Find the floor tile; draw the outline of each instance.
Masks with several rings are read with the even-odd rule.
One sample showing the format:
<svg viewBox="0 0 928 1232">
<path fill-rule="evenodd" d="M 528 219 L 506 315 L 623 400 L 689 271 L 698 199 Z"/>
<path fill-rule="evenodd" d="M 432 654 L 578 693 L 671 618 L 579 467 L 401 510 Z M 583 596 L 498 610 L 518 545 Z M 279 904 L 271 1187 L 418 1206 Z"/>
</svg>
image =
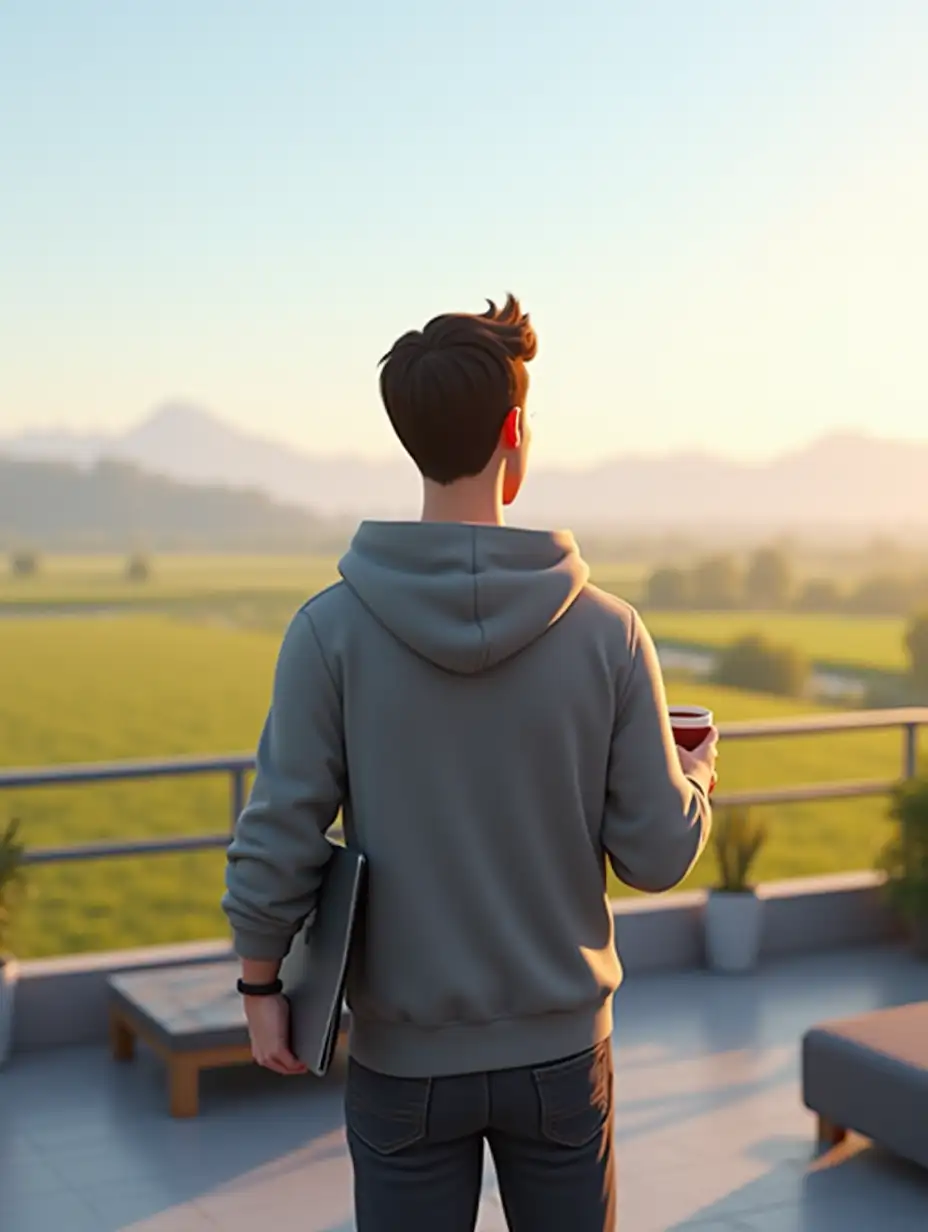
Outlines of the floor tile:
<svg viewBox="0 0 928 1232">
<path fill-rule="evenodd" d="M 134 1232 L 202 1232 L 215 1227 L 206 1214 L 190 1203 L 177 1205 L 167 1199 L 159 1187 L 142 1183 L 118 1185 L 99 1189 L 84 1196 L 97 1221 L 97 1232 L 120 1232 L 130 1229 Z"/>
<path fill-rule="evenodd" d="M 10 1200 L 27 1195 L 67 1191 L 69 1187 L 48 1159 L 23 1140 L 0 1141 L 0 1195 Z"/>
<path fill-rule="evenodd" d="M 97 1217 L 90 1206 L 78 1195 L 59 1192 L 35 1193 L 18 1196 L 4 1191 L 0 1198 L 0 1225 L 4 1232 L 79 1232 L 102 1232 Z"/>
</svg>

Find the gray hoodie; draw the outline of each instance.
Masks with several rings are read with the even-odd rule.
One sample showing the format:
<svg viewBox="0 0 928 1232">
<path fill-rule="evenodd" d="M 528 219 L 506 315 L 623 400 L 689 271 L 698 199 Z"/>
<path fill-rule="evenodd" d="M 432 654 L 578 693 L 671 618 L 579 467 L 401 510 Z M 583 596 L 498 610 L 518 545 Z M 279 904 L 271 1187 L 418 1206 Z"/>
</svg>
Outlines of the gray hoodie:
<svg viewBox="0 0 928 1232">
<path fill-rule="evenodd" d="M 280 959 L 313 907 L 330 846 L 324 836 L 342 810 L 346 839 L 369 859 L 368 902 L 349 977 L 353 1056 L 369 1068 L 397 1076 L 436 1076 L 541 1064 L 581 1051 L 612 1033 L 612 997 L 621 979 L 606 888 L 606 860 L 626 884 L 654 893 L 674 887 L 690 870 L 707 838 L 711 812 L 703 789 L 682 775 L 669 726 L 661 674 L 652 641 L 633 608 L 588 584 L 588 571 L 570 534 L 456 524 L 363 523 L 340 567 L 342 581 L 305 604 L 292 621 L 281 648 L 270 711 L 260 742 L 254 787 L 229 849 L 224 905 L 242 958 Z"/>
</svg>

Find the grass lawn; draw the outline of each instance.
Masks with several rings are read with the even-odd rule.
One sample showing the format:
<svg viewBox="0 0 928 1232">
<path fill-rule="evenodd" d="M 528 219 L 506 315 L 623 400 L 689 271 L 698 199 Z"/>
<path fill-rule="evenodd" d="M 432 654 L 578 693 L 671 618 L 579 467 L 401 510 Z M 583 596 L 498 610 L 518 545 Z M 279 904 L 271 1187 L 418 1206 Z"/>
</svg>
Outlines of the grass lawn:
<svg viewBox="0 0 928 1232">
<path fill-rule="evenodd" d="M 0 762 L 9 766 L 247 750 L 254 747 L 267 704 L 278 639 L 266 634 L 185 624 L 149 615 L 118 618 L 0 620 Z M 222 858 L 209 854 L 69 865 L 30 870 L 30 896 L 22 914 L 17 948 L 22 955 L 41 955 L 219 934 L 221 923 L 215 904 Z M 196 778 L 9 793 L 0 798 L 0 816 L 20 816 L 29 846 L 155 835 L 216 832 L 229 823 L 228 787 L 225 779 Z"/>
<path fill-rule="evenodd" d="M 0 764 L 11 766 L 253 749 L 267 705 L 278 634 L 138 613 L 123 616 L 0 618 Z M 223 935 L 224 925 L 218 906 L 224 864 L 221 852 L 199 855 L 113 861 L 30 869 L 30 894 L 20 916 L 15 948 L 23 958 Z M 0 817 L 21 816 L 27 843 L 34 847 L 95 840 L 221 831 L 229 822 L 228 784 L 223 780 L 181 779 L 12 793 L 0 798 Z M 771 840 L 757 871 L 765 879 L 869 866 L 886 833 L 883 802 L 853 801 L 771 809 Z M 730 788 L 892 775 L 900 765 L 900 741 L 891 733 L 733 745 L 722 754 L 721 773 Z M 801 704 L 721 689 L 670 684 L 671 698 L 711 704 L 720 721 L 793 714 Z M 694 872 L 690 885 L 705 884 L 713 875 L 708 857 Z"/>
<path fill-rule="evenodd" d="M 712 647 L 723 646 L 745 635 L 760 632 L 775 641 L 795 645 L 816 661 L 889 671 L 901 671 L 908 667 L 904 643 L 906 622 L 900 618 L 873 618 L 795 613 L 725 612 L 719 613 L 656 612 L 644 614 L 646 623 L 655 639 Z"/>
</svg>

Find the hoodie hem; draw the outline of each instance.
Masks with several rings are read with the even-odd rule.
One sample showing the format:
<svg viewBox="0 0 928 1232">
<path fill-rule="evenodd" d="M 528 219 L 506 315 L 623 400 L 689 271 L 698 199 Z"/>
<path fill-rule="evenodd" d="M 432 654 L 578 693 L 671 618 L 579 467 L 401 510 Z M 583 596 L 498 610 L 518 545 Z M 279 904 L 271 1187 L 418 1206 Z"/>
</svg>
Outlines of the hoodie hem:
<svg viewBox="0 0 928 1232">
<path fill-rule="evenodd" d="M 482 1023 L 460 1023 L 432 1028 L 359 1019 L 352 1013 L 350 1033 L 350 1055 L 364 1067 L 389 1076 L 408 1078 L 443 1077 L 544 1065 L 584 1051 L 610 1037 L 613 1030 L 613 996 L 605 1002 L 572 1011 Z"/>
</svg>

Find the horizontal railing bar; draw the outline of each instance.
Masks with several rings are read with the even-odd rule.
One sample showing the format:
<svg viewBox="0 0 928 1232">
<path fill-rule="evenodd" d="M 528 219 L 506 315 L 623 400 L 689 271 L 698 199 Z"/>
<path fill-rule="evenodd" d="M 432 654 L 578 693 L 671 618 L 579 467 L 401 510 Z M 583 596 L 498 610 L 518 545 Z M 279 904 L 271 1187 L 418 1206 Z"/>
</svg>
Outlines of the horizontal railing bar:
<svg viewBox="0 0 928 1232">
<path fill-rule="evenodd" d="M 230 754 L 217 757 L 185 757 L 85 764 L 75 763 L 46 767 L 0 770 L 0 789 L 67 786 L 88 783 L 214 774 L 246 773 L 253 770 L 255 762 L 254 754 Z"/>
<path fill-rule="evenodd" d="M 60 848 L 38 848 L 27 851 L 24 857 L 24 864 L 35 865 L 148 855 L 187 853 L 229 847 L 230 834 L 216 834 L 203 836 L 180 837 L 158 840 L 144 840 L 117 844 L 93 843 Z"/>
<path fill-rule="evenodd" d="M 719 725 L 720 739 L 725 741 L 839 733 L 913 727 L 928 725 L 928 707 L 905 708 L 802 716 L 797 718 L 760 720 L 727 723 Z"/>
<path fill-rule="evenodd" d="M 211 835 L 147 840 L 115 844 L 103 843 L 92 843 L 60 848 L 36 848 L 25 853 L 23 862 L 27 865 L 42 865 L 88 861 L 92 860 L 157 855 L 181 854 L 208 850 L 227 849 L 232 835 L 225 833 Z M 340 839 L 344 836 L 341 826 L 336 826 L 329 832 L 332 839 Z"/>
<path fill-rule="evenodd" d="M 899 784 L 897 779 L 855 781 L 853 782 L 839 782 L 720 793 L 713 797 L 713 806 L 718 807 L 756 806 L 886 796 Z"/>
<path fill-rule="evenodd" d="M 248 773 L 255 768 L 254 754 L 239 753 L 210 757 L 183 757 L 83 764 L 77 763 L 46 767 L 0 770 L 0 789 L 64 786 L 86 783 L 225 773 Z M 928 726 L 928 706 L 899 709 L 849 712 L 844 714 L 812 715 L 795 718 L 726 723 L 719 726 L 722 741 L 731 741 L 911 727 Z"/>
<path fill-rule="evenodd" d="M 255 770 L 254 754 L 240 753 L 208 757 L 194 756 L 0 770 L 0 789 L 71 786 L 81 784 L 214 774 L 243 775 Z M 914 730 L 928 724 L 928 707 L 904 708 L 722 724 L 719 731 L 723 741 L 826 734 L 898 728 Z M 118 844 L 94 843 L 61 848 L 34 849 L 26 853 L 25 862 L 32 865 L 148 855 L 186 853 L 224 848 L 229 844 L 228 834 L 145 840 Z M 735 792 L 721 792 L 714 798 L 717 807 L 786 804 L 888 795 L 897 784 L 893 779 L 857 782 L 837 782 Z"/>
<path fill-rule="evenodd" d="M 34 865 L 165 854 L 178 854 L 227 848 L 231 836 L 226 834 L 169 838 L 158 840 L 145 840 L 118 844 L 94 843 L 62 848 L 39 848 L 26 852 L 24 859 L 25 864 Z M 713 797 L 713 807 L 763 806 L 885 796 L 895 789 L 898 779 L 875 779 L 855 782 L 838 782 L 744 791 L 719 793 Z M 331 836 L 337 839 L 344 836 L 340 825 L 332 828 Z"/>
</svg>

